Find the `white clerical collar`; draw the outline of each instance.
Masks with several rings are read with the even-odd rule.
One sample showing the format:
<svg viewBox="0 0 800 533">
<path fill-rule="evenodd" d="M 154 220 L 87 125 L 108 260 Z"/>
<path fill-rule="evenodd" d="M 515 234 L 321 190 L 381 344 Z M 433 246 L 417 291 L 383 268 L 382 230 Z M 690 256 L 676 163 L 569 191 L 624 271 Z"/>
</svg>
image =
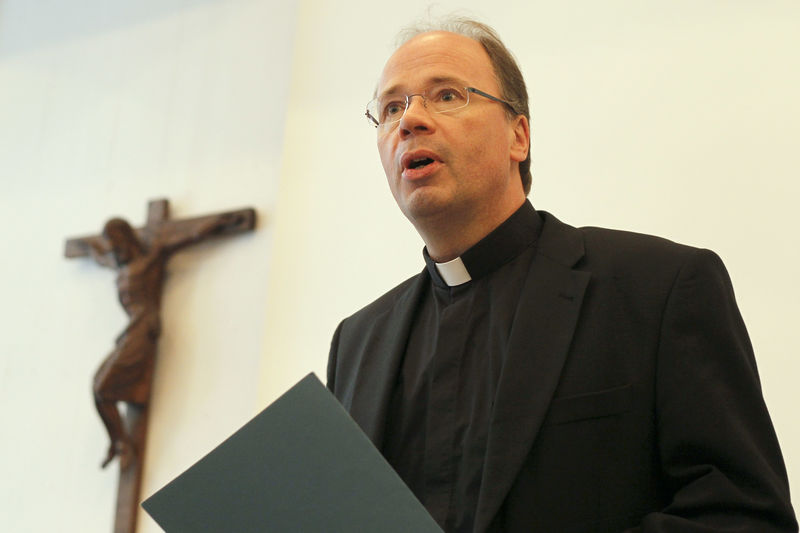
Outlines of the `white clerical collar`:
<svg viewBox="0 0 800 533">
<path fill-rule="evenodd" d="M 438 272 L 447 285 L 452 287 L 466 283 L 472 279 L 463 262 L 459 256 L 454 259 L 444 263 L 434 263 Z"/>
</svg>

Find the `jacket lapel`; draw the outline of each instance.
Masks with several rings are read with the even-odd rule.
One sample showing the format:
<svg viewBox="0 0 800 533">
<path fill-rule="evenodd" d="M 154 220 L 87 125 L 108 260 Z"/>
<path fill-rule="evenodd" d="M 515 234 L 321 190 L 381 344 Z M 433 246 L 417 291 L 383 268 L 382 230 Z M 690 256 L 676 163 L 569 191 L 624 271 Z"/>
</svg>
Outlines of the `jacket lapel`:
<svg viewBox="0 0 800 533">
<path fill-rule="evenodd" d="M 590 277 L 589 273 L 571 269 L 584 254 L 582 235 L 579 231 L 562 223 L 547 213 L 539 212 L 545 220 L 527 282 L 522 292 L 516 319 L 510 334 L 508 353 L 499 382 L 490 422 L 485 462 L 474 531 L 486 531 L 498 511 L 531 448 L 545 416 L 557 385 L 573 336 L 585 290 Z"/>
<path fill-rule="evenodd" d="M 393 307 L 397 312 L 390 312 L 376 318 L 369 331 L 364 336 L 367 346 L 360 350 L 362 357 L 359 363 L 353 387 L 341 401 L 353 418 L 380 451 L 382 447 L 388 414 L 388 410 L 399 370 L 402 362 L 415 312 L 428 279 L 427 272 L 423 271 L 397 299 Z"/>
</svg>

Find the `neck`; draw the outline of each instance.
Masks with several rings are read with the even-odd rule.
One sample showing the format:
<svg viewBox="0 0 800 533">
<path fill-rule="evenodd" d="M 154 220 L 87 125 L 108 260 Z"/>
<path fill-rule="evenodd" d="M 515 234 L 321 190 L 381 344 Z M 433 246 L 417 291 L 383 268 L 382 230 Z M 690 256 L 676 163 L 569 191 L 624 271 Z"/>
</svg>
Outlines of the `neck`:
<svg viewBox="0 0 800 533">
<path fill-rule="evenodd" d="M 464 214 L 448 212 L 422 221 L 416 221 L 414 225 L 425 243 L 428 253 L 433 260 L 439 263 L 446 262 L 458 257 L 485 237 L 511 216 L 526 201 L 523 196 L 502 206 L 492 205 L 487 205 L 477 213 L 473 211 Z"/>
</svg>

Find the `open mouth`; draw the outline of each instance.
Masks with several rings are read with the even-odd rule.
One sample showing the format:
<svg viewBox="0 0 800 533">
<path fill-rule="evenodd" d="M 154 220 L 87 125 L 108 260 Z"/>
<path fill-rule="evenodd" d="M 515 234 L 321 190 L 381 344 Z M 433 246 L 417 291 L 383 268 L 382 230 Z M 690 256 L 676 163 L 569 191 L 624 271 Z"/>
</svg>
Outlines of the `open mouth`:
<svg viewBox="0 0 800 533">
<path fill-rule="evenodd" d="M 428 176 L 438 168 L 442 161 L 435 152 L 425 149 L 417 149 L 403 154 L 400 163 L 403 175 L 407 179 L 419 179 Z"/>
<path fill-rule="evenodd" d="M 413 160 L 409 163 L 408 168 L 413 169 L 421 168 L 434 162 L 434 160 L 430 158 L 424 157 L 426 158 L 422 158 Z"/>
</svg>

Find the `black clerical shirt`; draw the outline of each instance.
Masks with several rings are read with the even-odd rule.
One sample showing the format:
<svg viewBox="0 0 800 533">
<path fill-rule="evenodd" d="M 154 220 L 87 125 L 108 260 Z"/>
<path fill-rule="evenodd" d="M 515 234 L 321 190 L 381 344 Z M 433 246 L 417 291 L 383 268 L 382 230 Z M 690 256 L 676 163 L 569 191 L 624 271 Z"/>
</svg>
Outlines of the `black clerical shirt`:
<svg viewBox="0 0 800 533">
<path fill-rule="evenodd" d="M 383 454 L 446 532 L 471 532 L 481 486 L 490 416 L 499 379 L 502 372 L 510 332 L 514 326 L 519 300 L 535 251 L 535 244 L 541 228 L 541 220 L 527 200 L 511 217 L 460 257 L 470 280 L 455 286 L 449 286 L 427 253 L 423 251 L 430 282 L 417 310 L 391 403 Z"/>
</svg>

